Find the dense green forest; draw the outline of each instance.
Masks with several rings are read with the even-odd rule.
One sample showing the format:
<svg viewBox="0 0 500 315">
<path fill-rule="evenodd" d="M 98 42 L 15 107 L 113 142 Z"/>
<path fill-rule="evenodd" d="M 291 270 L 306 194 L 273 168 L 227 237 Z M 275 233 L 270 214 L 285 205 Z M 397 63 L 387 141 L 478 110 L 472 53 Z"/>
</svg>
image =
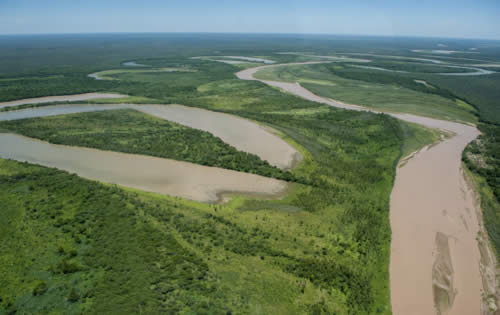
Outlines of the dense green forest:
<svg viewBox="0 0 500 315">
<path fill-rule="evenodd" d="M 500 259 L 500 119 L 500 108 L 499 104 L 500 96 L 500 74 L 494 74 L 479 76 L 446 76 L 427 74 L 415 74 L 386 72 L 342 66 L 322 66 L 337 76 L 347 79 L 373 83 L 401 86 L 412 90 L 429 94 L 434 94 L 455 102 L 459 110 L 476 116 L 477 126 L 482 134 L 465 149 L 462 159 L 468 168 L 481 177 L 476 177 L 479 186 L 483 211 L 485 218 L 485 224 L 498 256 Z M 458 61 L 449 57 L 443 59 L 447 61 Z M 428 83 L 421 84 L 415 80 Z M 321 90 L 315 89 L 321 94 Z M 500 58 L 500 53 L 496 56 Z"/>
<path fill-rule="evenodd" d="M 401 157 L 438 139 L 439 133 L 396 120 L 386 115 L 335 109 L 285 94 L 262 83 L 235 79 L 238 66 L 191 58 L 197 56 L 228 55 L 259 56 L 279 62 L 305 61 L 310 59 L 297 55 L 276 54 L 285 51 L 314 51 L 318 54 L 357 52 L 369 52 L 417 56 L 409 50 L 431 47 L 442 42 L 457 50 L 479 45 L 474 41 L 446 41 L 439 39 L 388 39 L 367 40 L 363 37 L 194 34 L 102 35 L 0 37 L 0 101 L 32 97 L 100 91 L 124 93 L 133 96 L 117 101 L 141 103 L 176 103 L 229 113 L 254 120 L 278 130 L 302 152 L 304 159 L 290 174 L 274 168 L 254 156 L 239 152 L 210 135 L 128 110 L 82 114 L 2 123 L 3 128 L 54 142 L 188 160 L 197 163 L 237 169 L 275 177 L 295 180 L 288 194 L 281 200 L 265 200 L 240 196 L 225 204 L 211 205 L 94 182 L 58 170 L 0 159 L 0 208 L 4 219 L 0 221 L 0 313 L 177 314 L 390 314 L 389 287 L 389 251 L 390 247 L 389 200 L 397 163 Z M 378 105 L 393 108 L 401 105 L 397 98 L 416 99 L 414 110 L 436 116 L 446 113 L 453 119 L 476 122 L 483 105 L 435 81 L 432 73 L 418 73 L 415 77 L 360 68 L 344 63 L 303 67 L 300 71 L 309 70 L 304 86 L 336 96 L 343 89 L 345 99 L 354 102 L 379 101 Z M 193 72 L 146 72 L 122 65 L 130 59 L 154 69 L 166 67 L 185 67 Z M 86 76 L 90 73 L 115 69 L 128 69 L 108 74 L 114 80 L 96 80 Z M 484 60 L 494 60 L 498 49 L 484 49 Z M 210 150 L 217 150 L 232 160 L 215 159 Z M 494 222 L 497 209 L 494 204 L 487 220 Z M 388 86 L 392 86 L 389 103 L 385 101 Z M 426 80 L 432 88 L 413 80 Z M 182 140 L 184 146 L 174 142 L 173 138 Z M 370 93 L 361 93 L 364 84 Z"/>
<path fill-rule="evenodd" d="M 214 312 L 254 313 L 259 308 L 271 313 L 332 312 L 356 314 L 389 312 L 388 269 L 390 230 L 388 217 L 389 199 L 395 168 L 403 141 L 399 122 L 387 116 L 334 110 L 328 112 L 302 111 L 300 115 L 268 114 L 261 118 L 287 134 L 310 152 L 295 174 L 309 178 L 314 184 L 304 186 L 298 185 L 294 193 L 281 201 L 262 201 L 240 198 L 225 206 L 211 206 L 150 194 L 139 193 L 140 199 L 115 187 L 104 186 L 61 172 L 14 162 L 2 161 L 0 183 L 2 204 L 7 205 L 9 219 L 1 221 L 10 228 L 4 228 L 1 257 L 8 272 L 2 272 L 2 305 L 7 309 L 23 312 L 68 309 L 72 312 L 82 311 L 114 313 L 145 312 Z M 34 244 L 46 244 L 33 251 Z"/>
<path fill-rule="evenodd" d="M 200 130 L 191 128 L 129 109 L 91 112 L 21 120 L 0 122 L 0 128 L 27 136 L 47 141 L 56 144 L 90 147 L 105 150 L 137 154 L 141 154 L 190 162 L 202 165 L 219 167 L 287 180 L 294 180 L 294 176 L 290 172 L 281 170 L 262 160 L 256 155 L 239 151 L 211 134 Z"/>
</svg>

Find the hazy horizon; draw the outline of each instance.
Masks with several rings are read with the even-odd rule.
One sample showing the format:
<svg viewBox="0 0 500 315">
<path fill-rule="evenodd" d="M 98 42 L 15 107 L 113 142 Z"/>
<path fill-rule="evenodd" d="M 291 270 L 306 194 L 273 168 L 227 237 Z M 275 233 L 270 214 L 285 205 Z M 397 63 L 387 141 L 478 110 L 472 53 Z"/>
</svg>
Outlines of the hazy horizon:
<svg viewBox="0 0 500 315">
<path fill-rule="evenodd" d="M 167 2 L 156 0 L 145 1 L 141 3 L 131 0 L 89 1 L 78 3 L 60 0 L 54 0 L 49 3 L 32 0 L 5 0 L 0 3 L 0 34 L 5 35 L 123 33 L 226 33 L 336 35 L 405 37 L 421 37 L 500 40 L 500 3 L 493 0 L 485 0 L 474 3 L 462 0 L 444 0 L 439 2 L 424 0 L 419 2 L 390 0 L 386 1 L 376 0 L 369 3 L 359 0 L 349 2 L 312 0 L 305 3 L 298 1 L 279 1 L 268 2 L 257 0 L 250 3 L 243 1 L 218 1 L 214 3 L 198 0 L 192 0 Z"/>
<path fill-rule="evenodd" d="M 196 32 L 183 32 L 181 31 L 177 32 L 161 31 L 155 32 L 151 31 L 137 32 L 131 32 L 125 31 L 123 32 L 75 32 L 59 33 L 55 32 L 51 33 L 0 33 L 0 36 L 36 36 L 81 35 L 135 35 L 137 34 L 152 35 L 184 34 L 189 35 L 203 34 L 208 35 L 265 35 L 273 36 L 271 35 L 284 36 L 311 36 L 338 37 L 379 38 L 425 39 L 433 39 L 437 40 L 441 39 L 446 40 L 471 40 L 500 42 L 500 38 L 496 39 L 473 37 L 458 37 L 436 36 L 412 35 L 386 35 L 364 34 L 346 34 L 324 33 L 282 33 L 260 32 L 204 32 L 200 31 Z"/>
</svg>

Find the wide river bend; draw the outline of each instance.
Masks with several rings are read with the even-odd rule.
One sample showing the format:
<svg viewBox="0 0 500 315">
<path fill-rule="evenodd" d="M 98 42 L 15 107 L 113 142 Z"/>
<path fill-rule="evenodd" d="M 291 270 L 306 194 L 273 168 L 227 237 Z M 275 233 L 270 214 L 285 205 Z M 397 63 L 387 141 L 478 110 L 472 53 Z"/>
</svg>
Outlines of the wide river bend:
<svg viewBox="0 0 500 315">
<path fill-rule="evenodd" d="M 468 186 L 462 170 L 461 157 L 465 146 L 479 135 L 479 131 L 473 126 L 401 113 L 386 113 L 396 118 L 428 127 L 441 129 L 454 133 L 454 136 L 416 154 L 398 169 L 393 190 L 391 195 L 390 216 L 392 231 L 390 266 L 390 278 L 392 310 L 395 315 L 430 314 L 461 314 L 466 315 L 479 314 L 482 307 L 481 295 L 484 289 L 480 271 L 481 256 L 476 238 L 480 229 L 481 218 L 474 192 Z M 309 100 L 345 109 L 378 112 L 368 108 L 347 104 L 318 96 L 296 83 L 259 80 L 264 83 Z M 269 65 L 244 70 L 237 73 L 237 77 L 244 80 L 256 80 L 253 75 L 261 69 L 284 65 Z M 316 63 L 304 63 L 286 64 L 286 66 Z"/>
<path fill-rule="evenodd" d="M 61 169 L 78 174 L 82 177 L 144 190 L 178 196 L 199 201 L 214 202 L 221 200 L 221 195 L 227 193 L 259 195 L 270 197 L 280 196 L 288 188 L 285 182 L 265 177 L 213 167 L 203 166 L 185 162 L 146 156 L 67 146 L 57 145 L 16 135 L 0 133 L 0 157 L 24 161 Z M 14 120 L 104 110 L 133 109 L 194 128 L 210 132 L 224 141 L 240 150 L 255 154 L 272 164 L 281 168 L 291 168 L 301 157 L 298 151 L 272 131 L 246 119 L 222 113 L 178 105 L 135 105 L 131 104 L 113 105 L 85 105 L 72 104 L 52 106 L 38 107 L 20 110 L 0 112 L 0 120 Z"/>
</svg>

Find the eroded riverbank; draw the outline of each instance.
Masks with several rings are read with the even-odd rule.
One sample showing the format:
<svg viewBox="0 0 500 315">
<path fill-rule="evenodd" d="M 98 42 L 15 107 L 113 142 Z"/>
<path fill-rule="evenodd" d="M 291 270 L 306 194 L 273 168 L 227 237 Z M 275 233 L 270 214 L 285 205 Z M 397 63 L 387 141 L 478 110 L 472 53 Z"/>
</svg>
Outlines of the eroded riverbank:
<svg viewBox="0 0 500 315">
<path fill-rule="evenodd" d="M 480 220 L 477 214 L 477 204 L 474 194 L 465 181 L 461 166 L 461 154 L 466 145 L 478 136 L 479 132 L 476 127 L 407 114 L 389 114 L 397 118 L 429 127 L 453 132 L 455 136 L 418 153 L 403 166 L 398 168 L 393 191 L 391 195 L 390 218 L 392 230 L 390 277 L 392 309 L 394 314 L 460 314 L 467 315 L 480 314 L 483 288 L 480 270 L 481 255 L 476 238 L 479 232 Z M 294 83 L 258 80 L 306 99 L 346 109 L 377 112 L 367 108 L 343 103 L 315 95 L 298 84 Z M 284 65 L 271 65 L 244 70 L 236 74 L 238 78 L 246 80 L 257 80 L 252 76 L 260 69 Z M 443 266 L 448 267 L 448 273 L 443 275 Z M 447 244 L 448 248 L 443 248 L 442 244 Z M 449 256 L 449 261 L 442 258 Z M 308 64 L 316 62 L 294 64 Z"/>
</svg>

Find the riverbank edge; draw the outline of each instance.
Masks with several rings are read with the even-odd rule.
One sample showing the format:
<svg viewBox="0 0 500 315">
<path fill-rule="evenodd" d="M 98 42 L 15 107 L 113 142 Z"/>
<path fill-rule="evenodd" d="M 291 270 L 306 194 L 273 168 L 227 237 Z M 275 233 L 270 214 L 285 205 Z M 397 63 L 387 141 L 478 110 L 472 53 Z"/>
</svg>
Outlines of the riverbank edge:
<svg viewBox="0 0 500 315">
<path fill-rule="evenodd" d="M 486 195 L 490 193 L 490 188 L 485 182 L 484 178 L 470 169 L 462 161 L 462 172 L 468 187 L 471 191 L 475 200 L 475 212 L 478 219 L 479 227 L 479 231 L 477 237 L 478 247 L 481 255 L 480 268 L 480 272 L 483 283 L 483 288 L 481 306 L 481 315 L 495 314 L 498 309 L 498 303 L 500 300 L 500 283 L 498 280 L 500 277 L 500 265 L 497 257 L 498 255 L 493 245 L 489 236 L 487 227 L 484 220 L 484 215 L 486 199 Z M 500 208 L 500 204 L 495 200 L 493 200 L 495 206 Z"/>
</svg>

